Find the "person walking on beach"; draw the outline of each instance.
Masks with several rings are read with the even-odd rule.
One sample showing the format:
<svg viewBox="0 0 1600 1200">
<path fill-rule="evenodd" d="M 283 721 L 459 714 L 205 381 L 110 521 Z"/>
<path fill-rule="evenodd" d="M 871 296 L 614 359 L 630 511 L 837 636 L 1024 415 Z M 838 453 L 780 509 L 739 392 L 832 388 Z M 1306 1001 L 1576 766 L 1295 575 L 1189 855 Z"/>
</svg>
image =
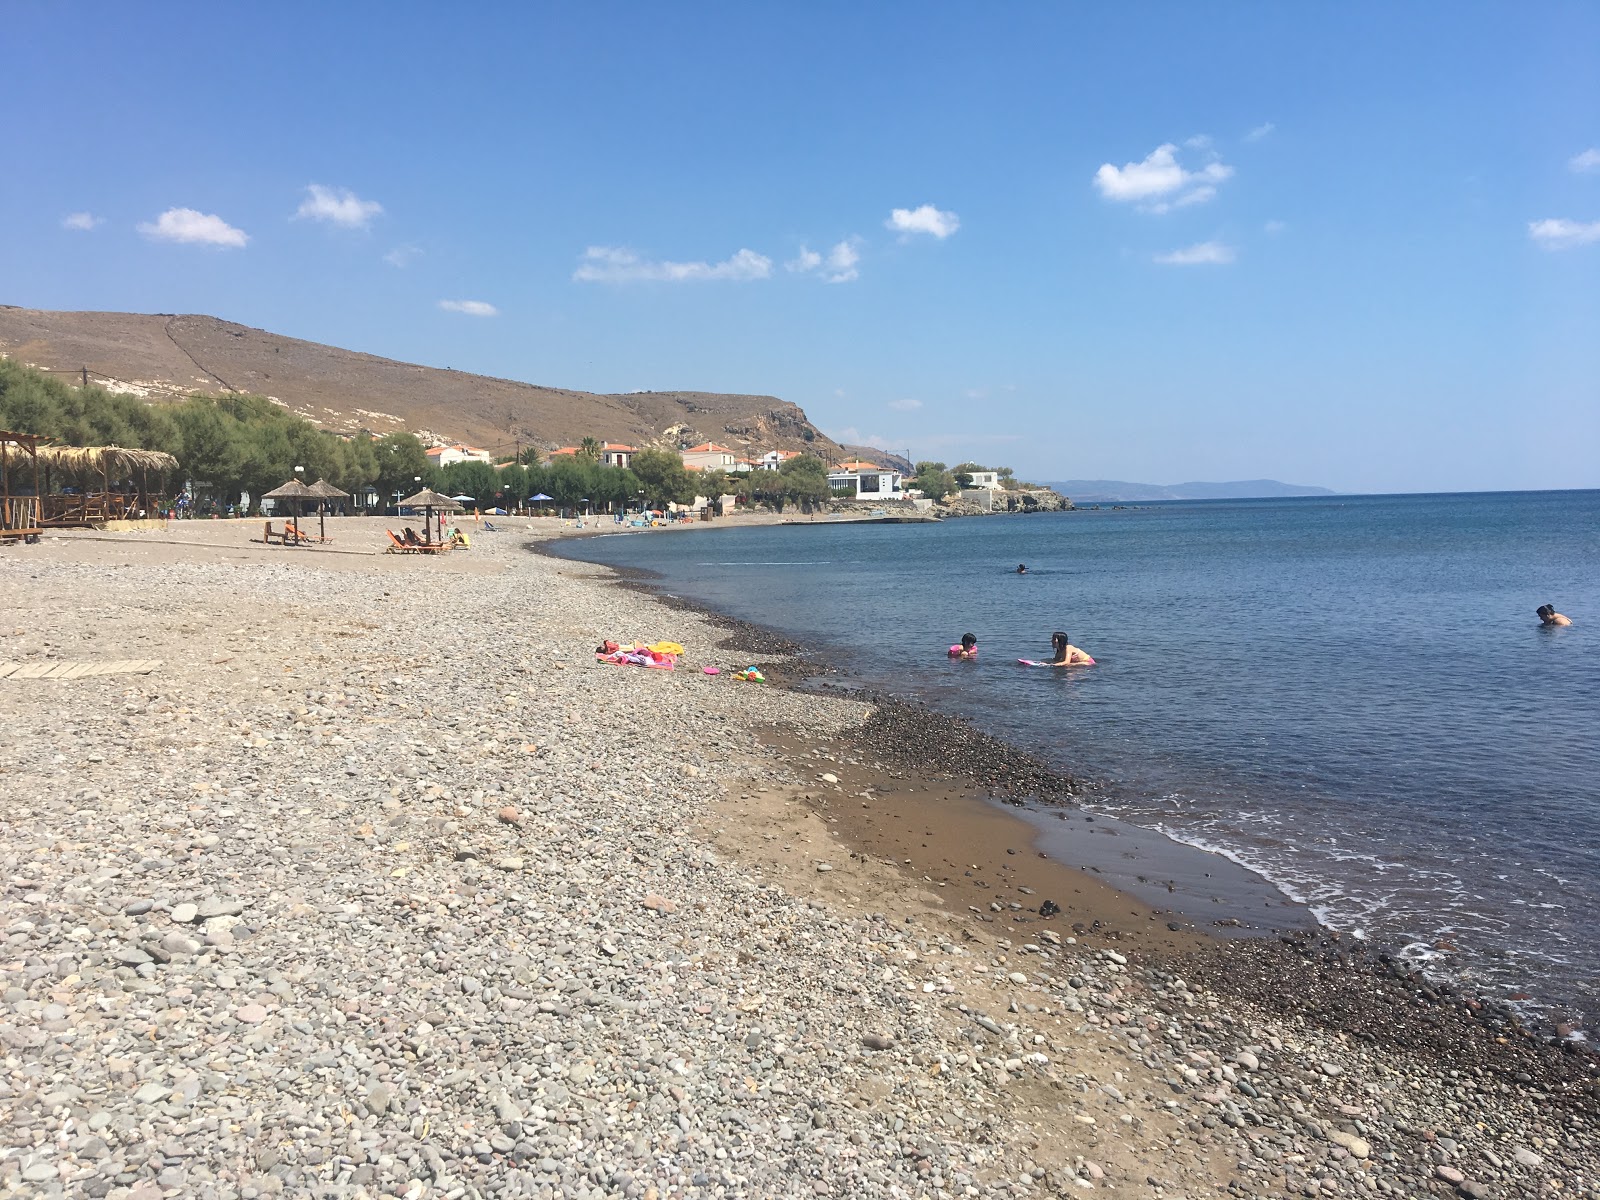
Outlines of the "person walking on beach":
<svg viewBox="0 0 1600 1200">
<path fill-rule="evenodd" d="M 1551 604 L 1544 604 L 1537 609 L 1536 613 L 1544 626 L 1569 626 L 1573 623 L 1569 618 L 1557 612 Z"/>
<path fill-rule="evenodd" d="M 1095 661 L 1088 653 L 1077 647 L 1071 645 L 1068 633 L 1057 631 L 1051 635 L 1053 657 L 1051 662 L 1046 665 L 1061 667 L 1076 665 L 1094 665 Z"/>
</svg>

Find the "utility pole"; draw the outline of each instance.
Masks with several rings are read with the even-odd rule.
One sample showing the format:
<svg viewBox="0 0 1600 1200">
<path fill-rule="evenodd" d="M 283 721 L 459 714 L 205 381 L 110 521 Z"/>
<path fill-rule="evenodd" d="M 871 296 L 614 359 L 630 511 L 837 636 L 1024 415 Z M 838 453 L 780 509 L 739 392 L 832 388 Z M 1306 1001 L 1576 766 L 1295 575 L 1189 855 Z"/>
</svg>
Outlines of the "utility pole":
<svg viewBox="0 0 1600 1200">
<path fill-rule="evenodd" d="M 81 368 L 82 376 L 82 387 L 86 389 L 88 385 L 88 374 L 86 366 Z"/>
</svg>

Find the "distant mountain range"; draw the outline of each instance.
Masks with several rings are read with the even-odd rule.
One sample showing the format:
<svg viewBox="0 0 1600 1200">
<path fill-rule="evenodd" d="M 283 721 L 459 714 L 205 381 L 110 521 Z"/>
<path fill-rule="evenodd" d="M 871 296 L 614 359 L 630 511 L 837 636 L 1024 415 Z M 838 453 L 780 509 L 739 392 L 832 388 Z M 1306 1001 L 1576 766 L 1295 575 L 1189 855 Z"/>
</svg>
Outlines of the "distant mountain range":
<svg viewBox="0 0 1600 1200">
<path fill-rule="evenodd" d="M 1120 503 L 1165 500 L 1191 500 L 1269 498 L 1336 495 L 1333 490 L 1321 487 L 1289 484 L 1265 479 L 1229 482 L 1192 482 L 1169 485 L 1157 485 L 1111 480 L 1071 480 L 1047 482 L 1048 486 L 1069 497 L 1075 504 L 1092 503 Z"/>
</svg>

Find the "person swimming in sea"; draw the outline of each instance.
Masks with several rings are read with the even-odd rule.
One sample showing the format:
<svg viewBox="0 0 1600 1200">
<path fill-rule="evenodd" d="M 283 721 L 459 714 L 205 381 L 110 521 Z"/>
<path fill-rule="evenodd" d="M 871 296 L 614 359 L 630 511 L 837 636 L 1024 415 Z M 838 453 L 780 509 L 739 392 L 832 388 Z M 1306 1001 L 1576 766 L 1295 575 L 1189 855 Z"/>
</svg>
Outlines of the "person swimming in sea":
<svg viewBox="0 0 1600 1200">
<path fill-rule="evenodd" d="M 1095 661 L 1088 653 L 1077 647 L 1071 645 L 1068 633 L 1058 631 L 1051 634 L 1053 659 L 1046 665 L 1061 667 L 1076 665 L 1094 665 Z"/>
<path fill-rule="evenodd" d="M 1019 563 L 1016 569 L 1016 573 L 1020 575 L 1028 573 L 1028 569 L 1025 564 Z"/>
<path fill-rule="evenodd" d="M 977 640 L 974 634 L 970 632 L 963 634 L 959 643 L 951 646 L 948 652 L 949 657 L 964 660 L 975 660 L 977 656 Z"/>
<path fill-rule="evenodd" d="M 1543 626 L 1569 626 L 1573 623 L 1569 618 L 1557 612 L 1551 604 L 1546 604 L 1539 607 L 1536 612 Z"/>
</svg>

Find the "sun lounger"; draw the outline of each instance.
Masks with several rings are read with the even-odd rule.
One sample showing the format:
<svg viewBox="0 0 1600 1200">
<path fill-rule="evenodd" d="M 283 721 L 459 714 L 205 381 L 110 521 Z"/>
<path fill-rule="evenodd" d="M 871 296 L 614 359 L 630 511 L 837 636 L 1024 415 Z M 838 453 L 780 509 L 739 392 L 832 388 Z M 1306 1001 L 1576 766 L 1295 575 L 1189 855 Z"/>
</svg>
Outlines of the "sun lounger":
<svg viewBox="0 0 1600 1200">
<path fill-rule="evenodd" d="M 386 529 L 386 533 L 392 544 L 384 549 L 386 553 L 413 553 L 418 552 L 419 546 L 409 544 L 391 531 Z"/>
<path fill-rule="evenodd" d="M 284 544 L 285 534 L 274 531 L 273 524 L 270 520 L 265 522 L 263 538 L 250 540 L 270 545 L 275 544 Z"/>
</svg>

